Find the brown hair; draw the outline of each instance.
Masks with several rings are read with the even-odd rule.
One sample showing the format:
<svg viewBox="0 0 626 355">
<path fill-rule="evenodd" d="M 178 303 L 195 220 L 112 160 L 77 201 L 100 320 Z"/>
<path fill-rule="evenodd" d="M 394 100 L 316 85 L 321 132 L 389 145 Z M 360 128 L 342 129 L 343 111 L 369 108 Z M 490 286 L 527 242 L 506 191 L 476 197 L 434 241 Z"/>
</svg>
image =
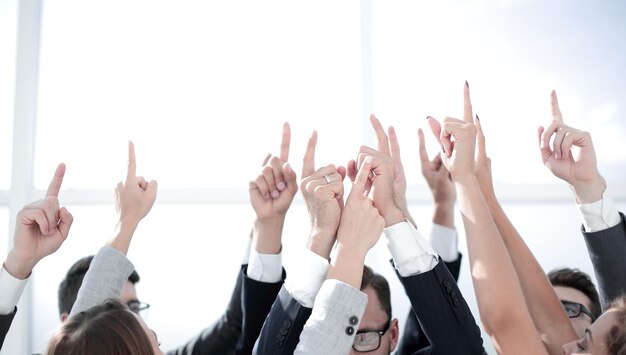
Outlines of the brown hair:
<svg viewBox="0 0 626 355">
<path fill-rule="evenodd" d="M 617 319 L 611 328 L 607 337 L 607 347 L 610 354 L 619 355 L 626 355 L 626 295 L 614 300 L 609 309 L 617 309 Z"/>
<path fill-rule="evenodd" d="M 46 355 L 76 355 L 80 354 L 103 355 L 124 355 L 128 354 L 141 355 L 154 355 L 151 343 L 142 326 L 139 322 L 123 303 L 110 299 L 101 304 L 79 313 L 68 319 L 50 339 Z"/>
<path fill-rule="evenodd" d="M 361 290 L 371 287 L 374 291 L 379 300 L 382 307 L 383 311 L 385 311 L 390 319 L 392 316 L 392 310 L 390 296 L 390 290 L 389 285 L 387 281 L 384 277 L 379 274 L 375 273 L 370 267 L 364 265 L 364 267 L 361 285 Z"/>
<path fill-rule="evenodd" d="M 578 269 L 562 268 L 553 270 L 548 273 L 548 277 L 552 285 L 572 288 L 582 292 L 591 302 L 591 307 L 590 311 L 594 315 L 596 319 L 602 314 L 598 292 L 589 275 Z"/>
</svg>

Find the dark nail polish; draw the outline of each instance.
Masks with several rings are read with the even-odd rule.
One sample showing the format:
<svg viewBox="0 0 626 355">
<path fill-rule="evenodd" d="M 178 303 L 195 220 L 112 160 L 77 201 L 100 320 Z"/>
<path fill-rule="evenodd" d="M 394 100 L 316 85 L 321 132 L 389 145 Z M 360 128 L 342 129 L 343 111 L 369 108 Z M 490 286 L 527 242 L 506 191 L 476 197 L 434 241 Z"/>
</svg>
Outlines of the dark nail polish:
<svg viewBox="0 0 626 355">
<path fill-rule="evenodd" d="M 427 118 L 427 120 L 433 117 L 429 116 L 427 116 L 426 120 Z"/>
<path fill-rule="evenodd" d="M 480 121 L 480 119 L 478 115 L 476 114 L 475 116 L 478 121 Z"/>
<path fill-rule="evenodd" d="M 465 81 L 466 86 L 469 90 L 469 85 L 467 81 Z"/>
</svg>

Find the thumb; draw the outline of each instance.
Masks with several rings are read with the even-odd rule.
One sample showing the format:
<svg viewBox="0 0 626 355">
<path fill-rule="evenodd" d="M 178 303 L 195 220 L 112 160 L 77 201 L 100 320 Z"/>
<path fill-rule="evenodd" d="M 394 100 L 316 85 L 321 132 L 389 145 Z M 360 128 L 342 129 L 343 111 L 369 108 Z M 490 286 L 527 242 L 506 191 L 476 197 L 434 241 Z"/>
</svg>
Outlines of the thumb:
<svg viewBox="0 0 626 355">
<path fill-rule="evenodd" d="M 58 226 L 59 232 L 60 232 L 63 239 L 64 240 L 66 239 L 69 233 L 72 224 L 74 219 L 71 213 L 64 207 L 62 207 L 59 211 L 59 218 L 60 220 Z"/>
<path fill-rule="evenodd" d="M 362 164 L 358 172 L 354 181 L 350 195 L 351 196 L 354 194 L 364 194 L 365 190 L 366 183 L 370 175 L 372 167 L 372 157 L 367 155 L 364 159 Z"/>
<path fill-rule="evenodd" d="M 287 184 L 287 189 L 293 194 L 291 195 L 295 195 L 298 189 L 296 178 L 297 180 L 296 172 L 292 169 L 291 165 L 287 162 L 283 164 L 283 175 L 285 179 Z"/>
</svg>

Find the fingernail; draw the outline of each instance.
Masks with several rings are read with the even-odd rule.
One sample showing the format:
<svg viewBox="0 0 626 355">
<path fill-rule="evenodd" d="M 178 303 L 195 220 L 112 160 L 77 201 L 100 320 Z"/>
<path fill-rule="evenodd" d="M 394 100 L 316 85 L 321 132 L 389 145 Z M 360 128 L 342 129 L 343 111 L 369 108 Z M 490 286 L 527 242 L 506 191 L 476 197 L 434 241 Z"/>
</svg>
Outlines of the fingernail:
<svg viewBox="0 0 626 355">
<path fill-rule="evenodd" d="M 469 85 L 467 79 L 465 82 L 467 88 L 469 89 Z"/>
<path fill-rule="evenodd" d="M 426 120 L 427 118 L 427 120 L 433 118 L 431 116 L 427 116 Z"/>
<path fill-rule="evenodd" d="M 372 161 L 372 157 L 370 156 L 366 156 L 364 160 L 365 163 L 370 164 Z"/>
<path fill-rule="evenodd" d="M 278 198 L 280 194 L 279 191 L 275 190 L 273 192 L 272 190 L 271 196 L 274 198 Z"/>
<path fill-rule="evenodd" d="M 442 143 L 441 148 L 443 153 L 445 153 L 445 148 L 443 144 Z"/>
<path fill-rule="evenodd" d="M 480 119 L 478 115 L 476 114 L 475 116 L 478 121 L 480 121 Z"/>
<path fill-rule="evenodd" d="M 283 182 L 279 182 L 277 185 L 277 189 L 280 191 L 284 190 L 286 187 L 285 183 Z"/>
</svg>

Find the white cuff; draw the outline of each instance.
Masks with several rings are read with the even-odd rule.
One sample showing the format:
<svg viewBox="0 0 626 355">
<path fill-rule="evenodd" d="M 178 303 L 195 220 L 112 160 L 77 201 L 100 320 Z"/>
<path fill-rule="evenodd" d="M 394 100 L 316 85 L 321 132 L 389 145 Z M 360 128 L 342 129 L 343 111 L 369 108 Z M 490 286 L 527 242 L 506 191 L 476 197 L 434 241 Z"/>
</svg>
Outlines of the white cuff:
<svg viewBox="0 0 626 355">
<path fill-rule="evenodd" d="M 295 268 L 290 269 L 290 274 L 285 283 L 285 288 L 291 295 L 295 299 L 303 306 L 309 308 L 313 308 L 316 297 L 322 285 L 326 279 L 329 267 L 328 260 L 311 251 L 306 247 L 299 258 Z"/>
<path fill-rule="evenodd" d="M 391 226 L 385 229 L 386 242 L 394 261 L 396 268 L 402 277 L 406 277 L 432 270 L 438 264 L 438 259 L 437 255 L 433 249 L 417 229 L 415 229 L 409 222 L 405 221 Z"/>
<path fill-rule="evenodd" d="M 282 252 L 275 254 L 260 254 L 253 248 L 251 248 L 250 252 L 248 268 L 247 269 L 247 276 L 256 281 L 268 283 L 275 283 L 281 281 L 282 277 Z"/>
<path fill-rule="evenodd" d="M 30 277 L 23 280 L 18 279 L 14 277 L 2 266 L 0 269 L 0 315 L 6 315 L 11 314 L 14 310 Z"/>
<path fill-rule="evenodd" d="M 583 220 L 583 225 L 586 232 L 591 233 L 607 229 L 615 226 L 620 223 L 621 218 L 618 211 L 611 198 L 604 196 L 601 200 L 587 204 L 577 204 Z"/>
<path fill-rule="evenodd" d="M 442 258 L 444 262 L 452 262 L 458 259 L 458 237 L 456 229 L 447 227 L 433 223 L 431 228 L 430 239 L 430 243 L 435 252 Z"/>
</svg>

